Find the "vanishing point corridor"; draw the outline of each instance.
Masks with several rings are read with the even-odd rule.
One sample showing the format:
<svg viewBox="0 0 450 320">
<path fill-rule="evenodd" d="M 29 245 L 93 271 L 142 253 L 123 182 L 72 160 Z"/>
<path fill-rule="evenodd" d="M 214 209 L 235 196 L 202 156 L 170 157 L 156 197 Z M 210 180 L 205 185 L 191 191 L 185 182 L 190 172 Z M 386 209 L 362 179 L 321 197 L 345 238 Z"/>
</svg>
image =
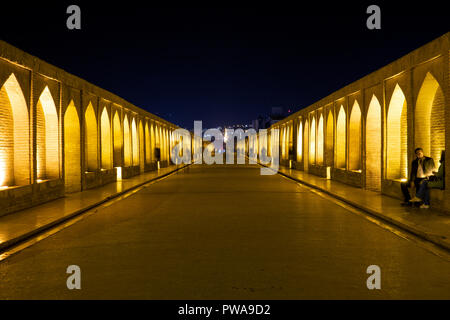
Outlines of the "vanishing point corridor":
<svg viewBox="0 0 450 320">
<path fill-rule="evenodd" d="M 154 183 L 149 184 L 128 196 L 106 203 L 78 222 L 0 262 L 0 299 L 264 299 L 331 299 L 450 298 L 450 261 L 436 255 L 414 242 L 403 238 L 351 211 L 331 200 L 279 175 L 261 176 L 258 166 L 242 165 L 193 165 Z M 66 285 L 66 267 L 77 264 L 81 269 L 81 290 L 68 291 Z M 374 264 L 381 267 L 382 290 L 367 290 L 367 267 Z"/>
</svg>

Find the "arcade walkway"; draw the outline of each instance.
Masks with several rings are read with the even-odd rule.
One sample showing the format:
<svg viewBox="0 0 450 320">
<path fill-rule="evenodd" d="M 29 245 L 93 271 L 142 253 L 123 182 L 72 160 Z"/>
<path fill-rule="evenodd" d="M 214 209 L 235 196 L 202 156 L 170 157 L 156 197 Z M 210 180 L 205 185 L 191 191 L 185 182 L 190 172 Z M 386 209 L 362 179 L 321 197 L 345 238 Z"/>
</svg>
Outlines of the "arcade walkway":
<svg viewBox="0 0 450 320">
<path fill-rule="evenodd" d="M 0 299 L 30 298 L 35 299 L 253 299 L 356 298 L 382 299 L 399 298 L 450 298 L 450 261 L 445 257 L 438 256 L 399 232 L 393 232 L 336 202 L 279 175 L 261 177 L 258 166 L 191 166 L 163 180 L 150 185 L 122 200 L 104 204 L 94 213 L 75 224 L 0 262 Z M 69 291 L 66 287 L 66 268 L 70 265 L 80 265 L 82 278 L 82 290 Z M 374 264 L 381 267 L 382 290 L 369 291 L 366 286 L 366 268 Z"/>
</svg>

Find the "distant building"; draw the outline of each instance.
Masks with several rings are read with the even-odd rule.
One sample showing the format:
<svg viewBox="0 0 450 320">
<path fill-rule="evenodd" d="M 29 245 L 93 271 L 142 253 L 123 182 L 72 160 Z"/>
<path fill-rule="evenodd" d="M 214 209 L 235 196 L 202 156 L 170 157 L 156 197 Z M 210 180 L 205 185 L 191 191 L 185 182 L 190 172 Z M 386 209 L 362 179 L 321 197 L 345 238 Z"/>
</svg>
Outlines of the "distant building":
<svg viewBox="0 0 450 320">
<path fill-rule="evenodd" d="M 266 129 L 268 128 L 277 122 L 285 118 L 292 113 L 292 109 L 288 109 L 286 113 L 285 109 L 282 107 L 273 107 L 272 106 L 270 115 L 266 116 L 259 115 L 257 119 L 252 121 L 253 128 L 257 131 L 261 129 Z"/>
</svg>

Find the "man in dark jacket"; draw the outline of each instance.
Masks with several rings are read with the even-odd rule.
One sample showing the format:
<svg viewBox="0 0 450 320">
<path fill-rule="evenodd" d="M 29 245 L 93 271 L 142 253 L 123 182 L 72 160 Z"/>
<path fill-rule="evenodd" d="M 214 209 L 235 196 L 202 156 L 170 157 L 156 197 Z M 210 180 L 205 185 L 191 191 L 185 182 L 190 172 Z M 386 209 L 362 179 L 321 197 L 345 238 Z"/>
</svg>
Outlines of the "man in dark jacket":
<svg viewBox="0 0 450 320">
<path fill-rule="evenodd" d="M 445 189 L 445 151 L 442 151 L 441 154 L 440 165 L 439 170 L 429 177 L 421 182 L 420 187 L 416 191 L 416 197 L 415 197 L 409 201 L 416 202 L 423 202 L 423 204 L 419 207 L 423 209 L 428 209 L 430 206 L 430 188 L 441 189 Z"/>
<path fill-rule="evenodd" d="M 432 175 L 435 168 L 434 160 L 432 158 L 424 156 L 424 153 L 422 148 L 415 149 L 415 154 L 417 158 L 412 162 L 410 174 L 408 181 L 401 184 L 401 189 L 404 196 L 404 202 L 401 204 L 406 206 L 411 205 L 410 198 L 411 200 L 411 196 L 408 189 L 413 187 L 413 185 L 418 189 L 422 180 L 423 180 Z"/>
</svg>

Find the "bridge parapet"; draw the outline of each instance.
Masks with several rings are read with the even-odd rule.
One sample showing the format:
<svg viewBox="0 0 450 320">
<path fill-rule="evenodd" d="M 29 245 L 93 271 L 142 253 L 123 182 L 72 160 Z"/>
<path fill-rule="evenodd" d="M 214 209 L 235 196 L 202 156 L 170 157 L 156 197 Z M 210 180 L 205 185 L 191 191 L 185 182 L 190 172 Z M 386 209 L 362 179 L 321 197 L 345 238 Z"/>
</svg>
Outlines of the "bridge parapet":
<svg viewBox="0 0 450 320">
<path fill-rule="evenodd" d="M 449 56 L 450 44 L 450 32 L 439 38 L 419 48 L 384 67 L 352 83 L 273 125 L 270 129 L 279 129 L 281 164 L 363 188 L 378 191 L 394 197 L 401 197 L 400 183 L 408 178 L 410 164 L 414 158 L 414 148 L 420 147 L 439 164 L 441 152 L 450 146 L 450 131 L 445 129 L 450 127 L 450 60 Z M 432 191 L 433 204 L 446 211 L 450 211 L 450 189 Z M 446 163 L 445 171 L 449 172 L 450 164 Z M 446 186 L 450 182 L 448 174 L 446 174 Z"/>
<path fill-rule="evenodd" d="M 132 104 L 116 95 L 18 49 L 0 40 L 0 216 L 63 196 L 68 192 L 77 192 L 96 187 L 170 164 L 169 150 L 173 137 L 172 133 L 178 126 Z"/>
</svg>

